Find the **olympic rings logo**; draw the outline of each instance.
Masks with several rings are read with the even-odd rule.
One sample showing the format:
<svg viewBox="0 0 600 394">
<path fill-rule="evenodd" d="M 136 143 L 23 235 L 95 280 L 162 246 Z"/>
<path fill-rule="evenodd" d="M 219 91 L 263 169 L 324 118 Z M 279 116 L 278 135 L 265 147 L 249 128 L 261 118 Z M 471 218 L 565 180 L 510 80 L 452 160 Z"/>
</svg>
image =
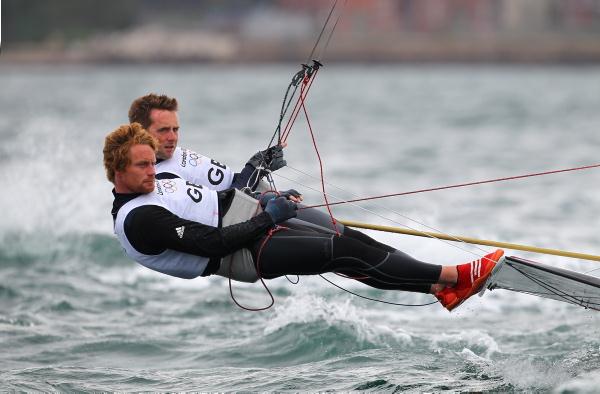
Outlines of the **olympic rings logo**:
<svg viewBox="0 0 600 394">
<path fill-rule="evenodd" d="M 188 162 L 191 166 L 196 166 L 198 165 L 200 160 L 200 156 L 195 152 L 191 151 L 189 151 Z"/>
<path fill-rule="evenodd" d="M 162 185 L 166 193 L 173 193 L 177 191 L 177 187 L 175 182 L 172 180 L 161 180 Z"/>
</svg>

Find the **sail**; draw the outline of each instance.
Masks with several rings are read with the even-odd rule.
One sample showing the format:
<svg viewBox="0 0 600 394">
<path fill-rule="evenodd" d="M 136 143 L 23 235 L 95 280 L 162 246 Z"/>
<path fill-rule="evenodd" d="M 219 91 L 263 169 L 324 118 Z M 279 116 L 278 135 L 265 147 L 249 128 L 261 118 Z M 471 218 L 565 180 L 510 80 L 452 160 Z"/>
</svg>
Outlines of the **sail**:
<svg viewBox="0 0 600 394">
<path fill-rule="evenodd" d="M 600 310 L 600 278 L 595 277 L 563 269 L 552 267 L 517 257 L 512 256 L 502 259 L 494 269 L 487 285 L 487 289 L 491 290 L 498 289 L 505 289 L 570 303 L 594 310 Z"/>
</svg>

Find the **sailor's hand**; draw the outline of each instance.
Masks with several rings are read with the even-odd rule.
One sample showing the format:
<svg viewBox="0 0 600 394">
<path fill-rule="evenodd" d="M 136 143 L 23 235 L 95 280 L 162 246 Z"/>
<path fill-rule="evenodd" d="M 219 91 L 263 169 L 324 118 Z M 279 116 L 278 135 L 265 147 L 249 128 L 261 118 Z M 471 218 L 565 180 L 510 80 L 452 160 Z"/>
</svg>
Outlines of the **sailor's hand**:
<svg viewBox="0 0 600 394">
<path fill-rule="evenodd" d="M 257 199 L 258 199 L 261 206 L 264 209 L 269 201 L 278 197 L 278 193 L 274 191 L 269 191 L 262 193 L 258 193 Z"/>
<path fill-rule="evenodd" d="M 270 216 L 274 223 L 277 224 L 285 221 L 291 218 L 296 217 L 297 213 L 297 206 L 293 201 L 288 200 L 284 197 L 278 197 L 276 198 L 270 199 L 266 205 L 265 210 Z"/>
<path fill-rule="evenodd" d="M 272 172 L 277 170 L 287 165 L 287 162 L 283 158 L 283 148 L 285 147 L 285 143 L 284 145 L 276 145 L 262 151 L 260 151 L 255 154 L 249 159 L 247 163 L 251 165 L 255 168 L 261 167 L 268 170 Z"/>
<path fill-rule="evenodd" d="M 259 201 L 262 208 L 264 209 L 268 202 L 269 201 L 280 196 L 285 198 L 296 203 L 300 202 L 303 200 L 302 196 L 299 192 L 294 189 L 288 190 L 283 192 L 269 191 L 262 193 L 257 193 L 256 197 Z"/>
<path fill-rule="evenodd" d="M 294 189 L 289 189 L 289 190 L 281 192 L 280 191 L 280 196 L 285 197 L 289 200 L 290 200 L 297 203 L 301 202 L 303 199 L 302 195 L 297 191 Z"/>
</svg>

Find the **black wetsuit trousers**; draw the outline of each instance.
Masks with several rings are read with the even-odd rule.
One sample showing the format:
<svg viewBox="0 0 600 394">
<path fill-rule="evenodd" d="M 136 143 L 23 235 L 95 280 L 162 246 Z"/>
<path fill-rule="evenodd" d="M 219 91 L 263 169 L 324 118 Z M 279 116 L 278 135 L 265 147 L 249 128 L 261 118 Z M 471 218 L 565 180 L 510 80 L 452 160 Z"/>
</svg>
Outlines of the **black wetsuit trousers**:
<svg viewBox="0 0 600 394">
<path fill-rule="evenodd" d="M 286 275 L 311 275 L 334 272 L 348 276 L 375 288 L 429 293 L 431 284 L 437 283 L 441 272 L 441 265 L 435 265 L 422 262 L 375 240 L 360 232 L 346 228 L 343 235 L 338 236 L 330 231 L 326 231 L 310 225 L 303 225 L 301 220 L 293 222 L 285 222 L 282 229 L 274 232 L 267 240 L 263 238 L 253 245 L 252 250 L 258 273 L 263 278 L 270 279 Z"/>
</svg>

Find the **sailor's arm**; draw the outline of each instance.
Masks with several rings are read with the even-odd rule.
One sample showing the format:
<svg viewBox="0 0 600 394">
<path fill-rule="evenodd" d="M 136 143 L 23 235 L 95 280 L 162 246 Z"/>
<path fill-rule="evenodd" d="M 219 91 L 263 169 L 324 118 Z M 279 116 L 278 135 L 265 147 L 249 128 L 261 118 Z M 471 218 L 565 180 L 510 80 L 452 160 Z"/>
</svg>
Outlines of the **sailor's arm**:
<svg viewBox="0 0 600 394">
<path fill-rule="evenodd" d="M 268 213 L 264 212 L 244 222 L 221 228 L 214 227 L 181 218 L 164 208 L 153 205 L 146 205 L 134 209 L 128 214 L 124 224 L 125 233 L 129 241 L 136 250 L 145 254 L 158 254 L 167 249 L 171 249 L 182 252 L 211 258 L 225 256 L 248 245 L 259 238 L 276 224 Z"/>
<path fill-rule="evenodd" d="M 232 182 L 231 187 L 238 189 L 242 189 L 246 187 L 250 187 L 254 191 L 260 180 L 270 172 L 273 172 L 287 165 L 287 164 L 283 157 L 283 148 L 287 145 L 275 145 L 263 151 L 259 151 L 250 158 L 240 173 L 235 173 Z"/>
<path fill-rule="evenodd" d="M 232 183 L 229 187 L 237 189 L 242 189 L 246 187 L 251 187 L 253 190 L 252 186 L 257 184 L 260 179 L 257 180 L 260 174 L 253 166 L 247 163 L 241 172 L 234 174 Z"/>
</svg>

